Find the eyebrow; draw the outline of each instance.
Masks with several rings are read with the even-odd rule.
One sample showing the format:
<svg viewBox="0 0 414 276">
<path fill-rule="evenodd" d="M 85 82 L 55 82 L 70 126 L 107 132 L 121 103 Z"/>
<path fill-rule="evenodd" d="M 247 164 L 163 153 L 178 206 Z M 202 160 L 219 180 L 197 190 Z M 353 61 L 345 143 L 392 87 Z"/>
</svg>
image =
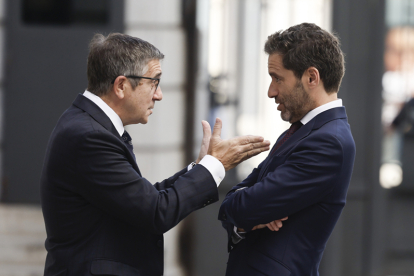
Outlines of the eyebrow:
<svg viewBox="0 0 414 276">
<path fill-rule="evenodd" d="M 277 74 L 273 72 L 269 73 L 270 76 L 275 77 L 280 79 L 284 79 L 282 77 Z"/>
<path fill-rule="evenodd" d="M 157 74 L 154 78 L 160 78 L 162 74 L 162 72 L 161 72 Z"/>
</svg>

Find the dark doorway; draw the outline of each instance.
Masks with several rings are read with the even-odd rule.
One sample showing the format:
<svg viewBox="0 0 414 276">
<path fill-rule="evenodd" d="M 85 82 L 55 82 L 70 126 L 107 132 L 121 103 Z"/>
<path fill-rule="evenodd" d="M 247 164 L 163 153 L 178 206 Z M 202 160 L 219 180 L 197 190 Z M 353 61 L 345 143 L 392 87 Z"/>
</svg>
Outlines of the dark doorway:
<svg viewBox="0 0 414 276">
<path fill-rule="evenodd" d="M 122 32 L 124 20 L 124 2 L 119 0 L 7 0 L 6 5 L 4 98 L 3 103 L 4 125 L 3 136 L 3 174 L 1 199 L 5 202 L 36 203 L 40 202 L 39 184 L 44 155 L 49 136 L 57 120 L 64 110 L 68 108 L 78 93 L 82 93 L 87 86 L 86 71 L 86 62 L 88 50 L 88 44 L 94 33 Z"/>
</svg>

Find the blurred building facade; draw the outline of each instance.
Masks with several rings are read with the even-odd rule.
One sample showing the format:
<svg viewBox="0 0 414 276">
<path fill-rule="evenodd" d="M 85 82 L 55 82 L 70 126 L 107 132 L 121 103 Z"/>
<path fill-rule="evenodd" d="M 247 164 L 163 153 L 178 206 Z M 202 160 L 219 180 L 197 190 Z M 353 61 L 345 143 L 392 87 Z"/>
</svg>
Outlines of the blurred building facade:
<svg viewBox="0 0 414 276">
<path fill-rule="evenodd" d="M 45 252 L 43 246 L 45 235 L 39 203 L 39 178 L 48 137 L 60 115 L 86 86 L 86 69 L 87 45 L 94 33 L 124 32 L 151 42 L 165 54 L 161 86 L 164 96 L 163 101 L 157 103 L 148 124 L 127 127 L 133 139 L 137 161 L 144 176 L 152 182 L 161 180 L 179 170 L 195 159 L 202 136 L 200 121 L 207 118 L 211 125 L 217 115 L 223 119 L 223 138 L 247 134 L 259 134 L 272 141 L 289 126 L 279 119 L 274 102 L 267 98 L 267 89 L 270 81 L 267 75 L 267 58 L 263 51 L 264 42 L 271 33 L 301 22 L 313 22 L 340 35 L 346 58 L 347 69 L 339 95 L 346 107 L 357 147 L 357 159 L 345 209 L 328 243 L 320 269 L 320 275 L 341 276 L 364 276 L 413 275 L 414 269 L 413 206 L 413 191 L 407 183 L 389 190 L 380 186 L 379 170 L 383 161 L 382 88 L 386 31 L 392 28 L 410 27 L 414 13 L 408 15 L 404 26 L 392 23 L 405 12 L 395 16 L 395 4 L 414 9 L 414 0 L 155 0 L 151 1 L 137 0 L 0 0 L 0 130 L 1 177 L 0 232 L 0 276 L 42 275 Z M 210 276 L 224 275 L 227 260 L 226 235 L 217 219 L 219 203 L 194 213 L 167 234 L 165 240 L 165 276 Z M 248 174 L 266 155 L 261 154 L 228 173 L 219 190 L 221 201 L 229 189 Z"/>
</svg>

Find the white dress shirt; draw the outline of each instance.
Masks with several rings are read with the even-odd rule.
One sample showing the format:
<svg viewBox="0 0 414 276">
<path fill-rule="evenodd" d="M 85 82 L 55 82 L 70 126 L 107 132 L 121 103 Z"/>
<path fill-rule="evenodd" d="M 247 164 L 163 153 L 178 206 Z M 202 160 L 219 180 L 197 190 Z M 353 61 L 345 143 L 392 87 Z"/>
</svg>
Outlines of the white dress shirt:
<svg viewBox="0 0 414 276">
<path fill-rule="evenodd" d="M 342 101 L 341 99 L 337 99 L 337 100 L 332 101 L 318 107 L 310 111 L 300 120 L 303 125 L 307 124 L 307 123 L 319 114 L 325 111 L 334 108 L 343 106 L 342 105 Z"/>
<path fill-rule="evenodd" d="M 116 129 L 120 136 L 122 136 L 125 130 L 121 119 L 115 111 L 98 96 L 86 90 L 83 94 L 84 96 L 96 104 L 109 118 Z M 209 171 L 216 183 L 217 187 L 218 187 L 225 176 L 225 171 L 224 167 L 220 161 L 216 158 L 210 155 L 206 155 L 199 163 L 201 165 L 205 167 Z M 193 166 L 190 164 L 187 168 L 191 170 Z"/>
<path fill-rule="evenodd" d="M 121 119 L 115 111 L 106 103 L 98 96 L 86 90 L 83 94 L 83 96 L 84 96 L 96 104 L 109 118 L 116 129 L 120 136 L 122 136 L 125 130 Z"/>
</svg>

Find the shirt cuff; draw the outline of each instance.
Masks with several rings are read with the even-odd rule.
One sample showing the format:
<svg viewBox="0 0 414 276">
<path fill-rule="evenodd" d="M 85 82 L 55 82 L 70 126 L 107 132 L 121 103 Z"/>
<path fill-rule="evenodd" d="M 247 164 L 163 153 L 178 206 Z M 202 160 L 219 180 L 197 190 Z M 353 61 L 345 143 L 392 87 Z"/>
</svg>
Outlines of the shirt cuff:
<svg viewBox="0 0 414 276">
<path fill-rule="evenodd" d="M 187 166 L 187 171 L 190 171 L 196 164 L 197 163 L 193 162 Z"/>
<path fill-rule="evenodd" d="M 238 227 L 234 226 L 232 235 L 231 236 L 233 244 L 237 244 L 239 242 L 243 239 L 245 239 L 246 232 L 239 232 L 238 233 L 237 228 Z"/>
<path fill-rule="evenodd" d="M 199 162 L 199 165 L 201 165 L 205 167 L 210 173 L 215 181 L 217 186 L 218 187 L 224 178 L 225 176 L 225 170 L 223 164 L 216 158 L 210 155 L 205 155 L 203 159 Z M 193 168 L 192 164 L 191 164 L 187 167 L 188 171 L 192 169 Z"/>
</svg>

